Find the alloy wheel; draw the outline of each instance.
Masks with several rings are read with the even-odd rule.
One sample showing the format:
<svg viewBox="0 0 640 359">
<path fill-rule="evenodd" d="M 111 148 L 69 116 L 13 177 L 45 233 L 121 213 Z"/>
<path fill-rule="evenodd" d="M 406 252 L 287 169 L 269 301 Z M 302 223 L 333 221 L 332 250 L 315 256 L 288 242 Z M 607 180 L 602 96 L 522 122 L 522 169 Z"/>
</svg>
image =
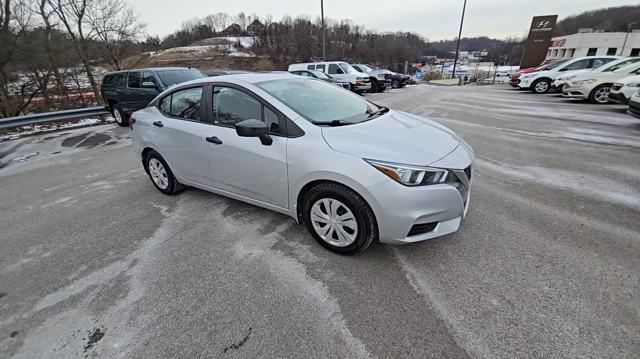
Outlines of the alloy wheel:
<svg viewBox="0 0 640 359">
<path fill-rule="evenodd" d="M 119 110 L 117 110 L 117 109 L 113 111 L 113 115 L 115 120 L 118 124 L 122 124 L 123 120 L 122 114 L 121 114 Z"/>
<path fill-rule="evenodd" d="M 535 91 L 539 93 L 543 93 L 549 90 L 549 84 L 545 81 L 539 81 L 535 86 Z"/>
<path fill-rule="evenodd" d="M 310 216 L 313 228 L 320 238 L 332 245 L 339 247 L 345 247 L 350 245 L 355 242 L 358 234 L 358 227 L 356 219 L 351 210 L 344 204 L 338 200 L 333 198 L 324 198 L 315 202 L 312 206 Z"/>
<path fill-rule="evenodd" d="M 159 188 L 163 189 L 167 189 L 169 182 L 167 172 L 165 168 L 161 162 L 155 158 L 151 158 L 148 163 L 149 172 L 153 181 Z"/>
<path fill-rule="evenodd" d="M 596 102 L 601 104 L 606 103 L 609 101 L 609 97 L 610 87 L 603 87 L 599 89 L 598 89 L 594 95 L 594 98 Z"/>
</svg>

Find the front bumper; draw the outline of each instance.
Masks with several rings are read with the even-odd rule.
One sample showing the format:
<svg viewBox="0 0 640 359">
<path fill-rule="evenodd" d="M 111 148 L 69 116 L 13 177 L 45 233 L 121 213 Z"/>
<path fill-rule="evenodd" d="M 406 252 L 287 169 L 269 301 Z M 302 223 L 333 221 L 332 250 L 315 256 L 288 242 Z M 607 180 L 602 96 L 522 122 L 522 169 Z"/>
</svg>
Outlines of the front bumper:
<svg viewBox="0 0 640 359">
<path fill-rule="evenodd" d="M 628 113 L 633 116 L 637 118 L 640 118 L 640 101 L 636 102 L 637 97 L 633 97 L 629 102 L 629 104 Z"/>
<path fill-rule="evenodd" d="M 563 88 L 562 92 L 562 96 L 566 98 L 587 99 L 588 99 L 589 93 L 590 93 L 589 89 L 585 87 L 580 85 L 576 86 L 571 86 L 570 84 L 566 84 Z"/>
<path fill-rule="evenodd" d="M 353 90 L 356 91 L 363 91 L 370 90 L 371 88 L 371 84 L 370 82 L 366 83 L 361 83 L 359 82 L 354 85 L 353 86 Z"/>
<path fill-rule="evenodd" d="M 623 92 L 609 92 L 609 100 L 613 102 L 618 103 L 625 105 L 629 105 L 629 101 Z"/>
<path fill-rule="evenodd" d="M 369 188 L 369 192 L 374 196 L 378 205 L 376 213 L 378 224 L 380 242 L 391 244 L 404 244 L 417 242 L 434 238 L 452 233 L 458 230 L 469 208 L 470 198 L 471 180 L 475 174 L 470 159 L 465 170 L 451 170 L 450 176 L 453 180 L 447 180 L 447 183 L 432 185 L 411 187 L 400 184 L 393 180 L 383 182 Z M 462 154 L 452 154 L 458 157 L 462 156 L 468 159 L 473 155 L 460 145 L 454 152 L 466 152 Z"/>
<path fill-rule="evenodd" d="M 517 86 L 522 89 L 526 89 L 530 88 L 530 86 L 532 82 L 530 79 L 520 79 L 520 81 Z"/>
</svg>

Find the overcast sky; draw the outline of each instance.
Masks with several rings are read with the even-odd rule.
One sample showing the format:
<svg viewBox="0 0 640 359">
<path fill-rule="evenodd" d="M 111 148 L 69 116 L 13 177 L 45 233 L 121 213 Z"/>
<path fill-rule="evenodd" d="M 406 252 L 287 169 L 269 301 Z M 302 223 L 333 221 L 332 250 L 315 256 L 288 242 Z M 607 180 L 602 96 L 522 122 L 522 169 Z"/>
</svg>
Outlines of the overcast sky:
<svg viewBox="0 0 640 359">
<path fill-rule="evenodd" d="M 463 0 L 325 0 L 325 17 L 336 19 L 350 19 L 355 23 L 377 31 L 405 31 L 416 32 L 429 39 L 438 40 L 456 37 L 462 8 Z M 298 15 L 320 16 L 320 0 L 180 0 L 176 1 L 160 0 L 129 0 L 147 27 L 148 34 L 164 36 L 178 29 L 182 21 L 218 12 L 225 12 L 231 15 L 241 12 L 263 16 L 270 13 L 275 21 L 286 14 L 294 17 Z M 639 1 L 613 0 L 468 0 L 463 36 L 486 36 L 503 38 L 511 35 L 520 36 L 526 35 L 532 16 L 557 14 L 561 18 L 589 10 L 610 6 L 637 5 Z"/>
</svg>

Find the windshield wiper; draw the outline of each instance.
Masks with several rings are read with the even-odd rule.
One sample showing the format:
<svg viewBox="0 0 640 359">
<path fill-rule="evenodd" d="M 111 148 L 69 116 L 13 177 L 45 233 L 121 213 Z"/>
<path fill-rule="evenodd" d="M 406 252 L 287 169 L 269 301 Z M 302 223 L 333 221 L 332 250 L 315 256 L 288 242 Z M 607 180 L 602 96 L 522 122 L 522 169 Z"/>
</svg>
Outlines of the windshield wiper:
<svg viewBox="0 0 640 359">
<path fill-rule="evenodd" d="M 370 120 L 378 117 L 388 112 L 389 110 L 389 108 L 384 107 L 380 107 L 379 109 L 373 112 L 368 113 L 368 120 Z"/>
<path fill-rule="evenodd" d="M 329 126 L 333 127 L 349 125 L 354 124 L 351 122 L 347 122 L 339 120 L 332 120 L 330 121 L 312 121 L 313 124 L 323 126 Z"/>
</svg>

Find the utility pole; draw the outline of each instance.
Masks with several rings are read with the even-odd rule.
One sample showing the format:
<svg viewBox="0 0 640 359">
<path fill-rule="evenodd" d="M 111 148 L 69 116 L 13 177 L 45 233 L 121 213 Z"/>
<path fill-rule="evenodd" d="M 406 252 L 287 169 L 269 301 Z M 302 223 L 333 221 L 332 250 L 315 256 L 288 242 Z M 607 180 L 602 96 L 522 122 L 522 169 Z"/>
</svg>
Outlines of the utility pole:
<svg viewBox="0 0 640 359">
<path fill-rule="evenodd" d="M 325 35 L 325 28 L 324 11 L 323 0 L 321 0 L 321 14 L 322 34 L 322 52 L 323 60 L 326 61 L 326 54 Z"/>
<path fill-rule="evenodd" d="M 636 24 L 640 21 L 636 21 L 628 24 L 627 28 L 627 32 L 625 36 L 625 38 L 620 55 L 620 56 L 624 56 L 623 54 L 625 49 L 629 34 L 632 30 L 632 25 Z"/>
<path fill-rule="evenodd" d="M 460 44 L 462 29 L 463 29 L 463 25 L 465 13 L 467 0 L 464 0 L 462 15 L 460 24 L 459 33 L 457 41 L 457 44 L 455 57 L 453 67 L 452 77 L 455 78 L 456 67 L 458 59 L 459 53 Z"/>
</svg>

